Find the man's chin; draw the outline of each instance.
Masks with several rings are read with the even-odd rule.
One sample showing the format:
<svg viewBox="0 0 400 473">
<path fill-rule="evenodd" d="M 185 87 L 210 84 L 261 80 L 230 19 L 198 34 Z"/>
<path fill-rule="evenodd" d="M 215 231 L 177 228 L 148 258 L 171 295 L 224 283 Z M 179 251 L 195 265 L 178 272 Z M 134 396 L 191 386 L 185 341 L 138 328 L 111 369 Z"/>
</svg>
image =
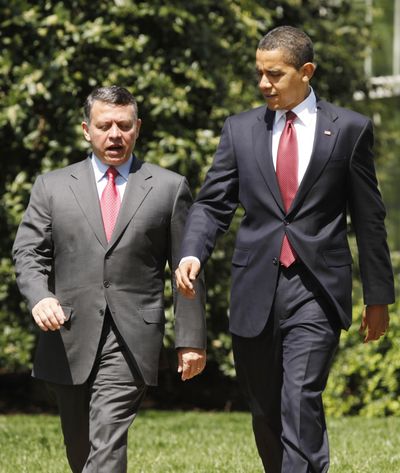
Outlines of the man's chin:
<svg viewBox="0 0 400 473">
<path fill-rule="evenodd" d="M 103 163 L 110 165 L 117 166 L 123 164 L 128 161 L 130 156 L 128 155 L 123 154 L 119 153 L 120 154 L 114 153 L 106 153 L 102 159 Z"/>
<path fill-rule="evenodd" d="M 282 108 L 281 105 L 275 96 L 271 97 L 265 98 L 267 106 L 270 110 L 274 110 L 274 111 L 278 110 Z"/>
</svg>

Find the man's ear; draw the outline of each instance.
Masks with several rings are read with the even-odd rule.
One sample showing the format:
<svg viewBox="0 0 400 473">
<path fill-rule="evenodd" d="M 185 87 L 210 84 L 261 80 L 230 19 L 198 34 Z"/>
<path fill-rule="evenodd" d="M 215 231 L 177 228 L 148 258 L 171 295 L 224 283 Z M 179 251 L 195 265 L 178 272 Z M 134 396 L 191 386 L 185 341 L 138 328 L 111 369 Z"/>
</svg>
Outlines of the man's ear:
<svg viewBox="0 0 400 473">
<path fill-rule="evenodd" d="M 303 79 L 302 77 L 303 82 L 309 82 L 313 76 L 316 69 L 316 65 L 314 63 L 308 62 L 302 66 L 303 75 Z"/>
<path fill-rule="evenodd" d="M 139 136 L 142 122 L 141 119 L 138 118 L 136 121 L 136 140 Z"/>
<path fill-rule="evenodd" d="M 83 132 L 85 139 L 89 142 L 91 141 L 89 131 L 89 127 L 87 123 L 87 122 L 83 121 L 81 125 L 82 125 Z"/>
</svg>

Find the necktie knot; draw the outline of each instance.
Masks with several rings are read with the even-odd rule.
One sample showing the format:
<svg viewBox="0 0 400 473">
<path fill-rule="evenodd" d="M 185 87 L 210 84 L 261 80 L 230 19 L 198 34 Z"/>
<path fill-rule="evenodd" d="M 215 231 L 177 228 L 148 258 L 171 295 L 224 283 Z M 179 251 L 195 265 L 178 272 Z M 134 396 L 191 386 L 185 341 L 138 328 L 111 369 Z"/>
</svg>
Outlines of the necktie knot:
<svg viewBox="0 0 400 473">
<path fill-rule="evenodd" d="M 289 124 L 293 124 L 294 120 L 298 117 L 297 116 L 293 111 L 288 111 L 286 114 L 286 123 Z"/>
<path fill-rule="evenodd" d="M 118 172 L 116 168 L 112 166 L 110 166 L 107 170 L 106 172 L 108 180 L 112 181 L 113 183 L 115 180 L 115 179 L 119 173 Z"/>
</svg>

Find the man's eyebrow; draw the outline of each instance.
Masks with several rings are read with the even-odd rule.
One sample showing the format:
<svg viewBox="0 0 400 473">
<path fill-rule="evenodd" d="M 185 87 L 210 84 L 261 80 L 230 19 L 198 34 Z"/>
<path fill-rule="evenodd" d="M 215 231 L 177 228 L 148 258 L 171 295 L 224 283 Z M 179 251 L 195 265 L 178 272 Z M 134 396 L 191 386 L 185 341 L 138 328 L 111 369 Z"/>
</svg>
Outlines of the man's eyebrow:
<svg viewBox="0 0 400 473">
<path fill-rule="evenodd" d="M 281 69 L 279 67 L 265 68 L 260 67 L 256 66 L 255 67 L 255 72 L 259 73 L 263 72 L 272 73 L 276 73 L 281 72 Z"/>
<path fill-rule="evenodd" d="M 105 124 L 110 123 L 114 121 L 117 123 L 128 123 L 135 121 L 132 119 L 127 119 L 123 118 L 119 119 L 110 119 L 106 118 L 108 119 L 102 119 L 97 121 L 97 123 Z"/>
</svg>

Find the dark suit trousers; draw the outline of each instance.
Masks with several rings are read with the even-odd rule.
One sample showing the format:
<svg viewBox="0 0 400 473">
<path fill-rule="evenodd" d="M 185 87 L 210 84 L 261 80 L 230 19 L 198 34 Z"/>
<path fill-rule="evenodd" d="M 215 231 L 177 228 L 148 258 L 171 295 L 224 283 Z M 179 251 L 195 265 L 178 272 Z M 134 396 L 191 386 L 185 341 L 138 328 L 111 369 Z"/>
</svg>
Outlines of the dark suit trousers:
<svg viewBox="0 0 400 473">
<path fill-rule="evenodd" d="M 48 383 L 50 388 L 55 394 L 59 409 L 67 456 L 71 468 L 74 473 L 127 473 L 127 443 L 128 429 L 136 415 L 146 390 L 146 386 L 138 374 L 112 321 L 111 317 L 108 313 L 105 320 L 101 339 L 94 367 L 87 382 L 82 385 L 60 385 Z"/>
<path fill-rule="evenodd" d="M 322 393 L 325 388 L 333 358 L 338 345 L 340 334 L 340 326 L 331 308 L 326 302 L 311 275 L 301 263 L 295 263 L 292 267 L 280 269 L 273 309 L 265 329 L 257 338 L 246 338 L 233 335 L 233 349 L 238 379 L 244 390 L 251 409 L 256 444 L 266 473 L 326 473 L 329 467 L 329 448 L 322 399 Z"/>
</svg>

